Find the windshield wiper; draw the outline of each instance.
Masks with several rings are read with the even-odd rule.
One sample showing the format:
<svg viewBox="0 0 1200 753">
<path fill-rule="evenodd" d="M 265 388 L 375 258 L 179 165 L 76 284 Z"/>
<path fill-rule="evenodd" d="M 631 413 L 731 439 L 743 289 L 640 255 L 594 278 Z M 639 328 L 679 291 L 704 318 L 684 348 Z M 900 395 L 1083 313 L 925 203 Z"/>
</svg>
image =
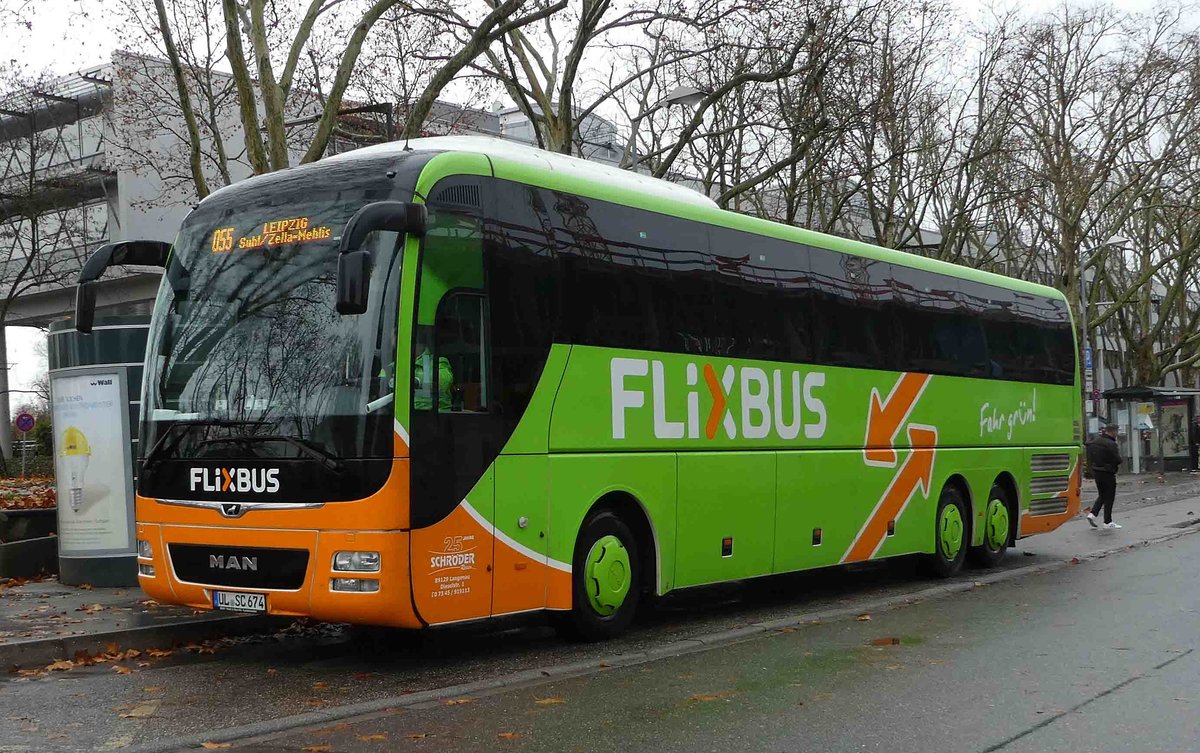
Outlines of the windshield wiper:
<svg viewBox="0 0 1200 753">
<path fill-rule="evenodd" d="M 268 435 L 244 434 L 205 440 L 199 445 L 206 445 L 227 443 L 236 444 L 249 444 L 277 442 L 286 444 L 296 449 L 303 455 L 316 461 L 327 470 L 340 476 L 345 470 L 345 462 L 333 454 L 313 446 L 295 437 L 280 435 Z"/>
<path fill-rule="evenodd" d="M 188 429 L 203 426 L 220 426 L 225 427 L 236 426 L 257 425 L 264 422 L 223 420 L 219 419 L 188 419 L 178 421 L 167 427 L 142 460 L 142 472 L 148 470 L 175 450 L 187 434 L 187 430 L 176 432 L 181 427 Z"/>
</svg>

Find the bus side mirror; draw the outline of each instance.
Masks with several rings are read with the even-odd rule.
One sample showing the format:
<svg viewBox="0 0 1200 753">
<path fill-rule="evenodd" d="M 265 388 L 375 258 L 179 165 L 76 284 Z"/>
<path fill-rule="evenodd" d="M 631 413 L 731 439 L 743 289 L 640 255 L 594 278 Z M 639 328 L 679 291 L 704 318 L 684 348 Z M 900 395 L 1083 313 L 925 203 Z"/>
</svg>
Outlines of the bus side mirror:
<svg viewBox="0 0 1200 753">
<path fill-rule="evenodd" d="M 365 313 L 367 307 L 369 282 L 372 266 L 370 252 L 362 250 L 339 253 L 337 275 L 337 296 L 336 309 L 339 314 L 348 315 Z"/>
<path fill-rule="evenodd" d="M 372 266 L 370 252 L 360 249 L 364 241 L 372 232 L 385 231 L 424 236 L 427 224 L 427 213 L 425 205 L 392 201 L 370 203 L 357 211 L 348 222 L 341 237 L 338 260 L 336 311 L 342 315 L 361 314 L 366 311 L 369 297 L 369 282 Z"/>
<path fill-rule="evenodd" d="M 166 242 L 149 240 L 133 240 L 106 244 L 89 256 L 82 269 L 77 283 L 75 313 L 75 323 L 77 331 L 88 334 L 92 331 L 96 301 L 96 282 L 110 266 L 147 266 L 166 267 L 172 246 Z"/>
</svg>

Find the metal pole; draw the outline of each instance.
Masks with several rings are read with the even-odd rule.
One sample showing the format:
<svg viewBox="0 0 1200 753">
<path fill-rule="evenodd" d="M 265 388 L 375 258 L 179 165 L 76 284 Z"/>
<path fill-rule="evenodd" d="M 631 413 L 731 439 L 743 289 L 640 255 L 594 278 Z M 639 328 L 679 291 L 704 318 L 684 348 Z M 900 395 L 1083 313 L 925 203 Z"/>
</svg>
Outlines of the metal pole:
<svg viewBox="0 0 1200 753">
<path fill-rule="evenodd" d="M 1079 327 L 1080 331 L 1080 338 L 1083 345 L 1085 356 L 1091 349 L 1088 337 L 1086 279 L 1084 257 L 1082 253 L 1077 253 L 1079 302 L 1081 311 Z M 1089 408 L 1091 404 L 1091 394 L 1085 394 L 1083 418 L 1084 422 L 1083 434 L 1086 439 L 1088 433 L 1088 424 Z M 1087 379 L 1088 367 L 1086 361 L 1082 365 L 1081 372 L 1084 384 L 1084 392 L 1087 392 Z"/>
<path fill-rule="evenodd" d="M 26 461 L 28 445 L 27 440 L 27 432 L 22 431 L 22 478 L 25 478 L 26 474 Z"/>
</svg>

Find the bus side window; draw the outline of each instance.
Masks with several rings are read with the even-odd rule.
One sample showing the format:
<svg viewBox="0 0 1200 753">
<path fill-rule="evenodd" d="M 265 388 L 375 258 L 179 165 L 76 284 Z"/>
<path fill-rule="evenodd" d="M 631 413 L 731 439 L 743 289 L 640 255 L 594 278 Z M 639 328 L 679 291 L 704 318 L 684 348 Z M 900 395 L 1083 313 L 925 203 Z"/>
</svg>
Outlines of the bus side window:
<svg viewBox="0 0 1200 753">
<path fill-rule="evenodd" d="M 444 298 L 439 305 L 435 328 L 435 345 L 436 367 L 432 363 L 427 367 L 436 371 L 437 406 L 439 412 L 486 412 L 488 408 L 486 329 L 486 300 L 484 296 L 472 293 L 452 293 Z"/>
</svg>

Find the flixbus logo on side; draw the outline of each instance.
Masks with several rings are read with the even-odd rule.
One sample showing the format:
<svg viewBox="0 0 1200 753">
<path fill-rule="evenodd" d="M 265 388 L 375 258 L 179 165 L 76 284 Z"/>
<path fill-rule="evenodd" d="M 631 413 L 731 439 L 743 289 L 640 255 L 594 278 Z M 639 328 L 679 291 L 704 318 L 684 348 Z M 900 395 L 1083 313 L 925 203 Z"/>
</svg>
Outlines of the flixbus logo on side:
<svg viewBox="0 0 1200 753">
<path fill-rule="evenodd" d="M 824 434 L 827 423 L 826 407 L 815 391 L 825 385 L 825 373 L 817 371 L 803 372 L 792 369 L 725 366 L 719 378 L 712 364 L 686 363 L 684 384 L 667 383 L 663 361 L 637 358 L 611 358 L 610 375 L 613 439 L 626 439 L 626 420 L 632 411 L 647 410 L 647 391 L 653 418 L 654 437 L 660 439 L 699 439 L 702 433 L 711 441 L 722 430 L 727 438 L 761 439 L 774 436 L 784 440 L 796 439 L 802 431 L 807 439 L 820 439 Z M 667 394 L 681 389 L 686 391 L 686 415 L 673 419 L 667 415 Z M 703 388 L 710 394 L 712 403 L 705 421 L 701 425 L 700 398 Z M 740 409 L 736 417 L 729 404 L 731 396 L 737 396 Z M 650 383 L 648 392 L 643 378 L 649 375 Z M 704 386 L 699 386 L 702 374 Z"/>
</svg>

